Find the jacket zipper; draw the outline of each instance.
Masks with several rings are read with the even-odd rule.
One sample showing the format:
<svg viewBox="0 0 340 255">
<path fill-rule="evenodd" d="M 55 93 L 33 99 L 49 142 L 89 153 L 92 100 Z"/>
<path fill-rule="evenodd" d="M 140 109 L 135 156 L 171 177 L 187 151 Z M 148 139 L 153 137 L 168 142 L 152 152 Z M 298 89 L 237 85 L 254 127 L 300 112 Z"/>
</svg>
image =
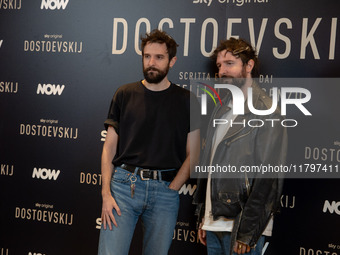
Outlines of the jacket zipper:
<svg viewBox="0 0 340 255">
<path fill-rule="evenodd" d="M 245 174 L 245 183 L 247 191 L 247 195 L 249 198 L 250 192 L 250 185 L 248 177 L 246 171 Z"/>
</svg>

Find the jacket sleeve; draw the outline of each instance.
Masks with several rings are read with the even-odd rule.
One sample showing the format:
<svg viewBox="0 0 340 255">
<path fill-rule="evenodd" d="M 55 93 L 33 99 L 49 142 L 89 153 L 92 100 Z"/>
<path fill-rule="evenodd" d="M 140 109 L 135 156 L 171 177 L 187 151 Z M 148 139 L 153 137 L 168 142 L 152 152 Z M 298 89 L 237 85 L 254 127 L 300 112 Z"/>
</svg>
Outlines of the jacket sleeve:
<svg viewBox="0 0 340 255">
<path fill-rule="evenodd" d="M 238 228 L 236 239 L 241 242 L 247 244 L 253 248 L 262 234 L 268 223 L 272 214 L 278 210 L 283 183 L 283 177 L 280 173 L 266 174 L 266 175 L 259 173 L 253 176 L 251 189 L 240 220 L 239 230 Z M 277 115 L 275 119 L 280 119 L 280 121 L 270 122 L 259 128 L 256 135 L 254 153 L 256 166 L 263 166 L 267 167 L 272 166 L 284 166 L 287 152 L 287 133 L 286 128 L 282 127 L 281 123 L 282 117 Z"/>
</svg>

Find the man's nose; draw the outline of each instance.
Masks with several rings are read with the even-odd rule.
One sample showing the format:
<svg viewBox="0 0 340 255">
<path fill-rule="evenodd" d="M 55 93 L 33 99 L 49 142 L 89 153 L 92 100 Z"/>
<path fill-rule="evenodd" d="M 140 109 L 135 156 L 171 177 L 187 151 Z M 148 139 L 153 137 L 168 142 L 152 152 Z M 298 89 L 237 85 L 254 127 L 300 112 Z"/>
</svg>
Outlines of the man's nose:
<svg viewBox="0 0 340 255">
<path fill-rule="evenodd" d="M 149 61 L 148 65 L 149 63 L 149 66 L 153 66 L 155 63 L 155 58 L 154 57 L 150 57 Z"/>
<path fill-rule="evenodd" d="M 230 66 L 223 64 L 219 67 L 218 72 L 218 74 L 220 78 L 225 77 L 231 77 L 232 75 L 232 68 Z"/>
<path fill-rule="evenodd" d="M 222 77 L 226 77 L 227 75 L 227 70 L 226 69 L 221 67 L 219 70 L 218 74 L 220 78 Z"/>
</svg>

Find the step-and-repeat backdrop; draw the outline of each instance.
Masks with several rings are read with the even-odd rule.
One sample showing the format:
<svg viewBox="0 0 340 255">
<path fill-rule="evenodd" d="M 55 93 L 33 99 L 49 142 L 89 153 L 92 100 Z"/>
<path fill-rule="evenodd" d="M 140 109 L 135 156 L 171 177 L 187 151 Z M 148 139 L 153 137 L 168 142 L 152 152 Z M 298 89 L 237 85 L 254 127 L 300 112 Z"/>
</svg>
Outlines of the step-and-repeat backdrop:
<svg viewBox="0 0 340 255">
<path fill-rule="evenodd" d="M 211 82 L 217 73 L 209 56 L 220 40 L 231 36 L 244 38 L 256 46 L 261 64 L 260 85 L 270 92 L 275 78 L 314 78 L 309 82 L 298 84 L 311 92 L 311 99 L 304 105 L 313 115 L 305 116 L 297 106 L 287 112 L 287 117 L 298 120 L 298 126 L 289 128 L 289 147 L 288 164 L 299 171 L 337 171 L 340 160 L 339 104 L 340 86 L 338 82 L 340 62 L 340 3 L 336 0 L 284 0 L 188 0 L 184 1 L 146 0 L 137 1 L 111 0 L 92 1 L 88 0 L 0 0 L 0 251 L 0 255 L 17 255 L 96 254 L 101 223 L 101 190 L 100 156 L 106 133 L 103 125 L 113 93 L 120 85 L 142 79 L 140 36 L 155 28 L 166 30 L 178 43 L 178 61 L 168 75 L 171 81 L 187 89 L 191 89 L 190 83 L 196 80 Z M 336 175 L 317 177 L 311 174 L 304 178 L 290 178 L 286 180 L 281 201 L 281 213 L 276 217 L 273 236 L 266 241 L 264 255 L 340 255 L 340 185 Z M 196 187 L 195 180 L 190 180 L 180 189 L 181 207 L 169 254 L 206 254 L 205 247 L 199 243 L 195 226 L 194 207 L 191 203 Z M 137 227 L 130 254 L 140 254 L 142 231 Z M 285 96 L 295 99 L 302 95 L 293 93 Z"/>
</svg>

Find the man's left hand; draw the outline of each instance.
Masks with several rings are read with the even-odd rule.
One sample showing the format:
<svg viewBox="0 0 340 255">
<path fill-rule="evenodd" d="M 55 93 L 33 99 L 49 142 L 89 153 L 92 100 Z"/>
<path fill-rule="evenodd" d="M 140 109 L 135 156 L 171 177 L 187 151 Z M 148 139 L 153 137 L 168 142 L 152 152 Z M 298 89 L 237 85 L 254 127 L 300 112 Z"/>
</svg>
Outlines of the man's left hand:
<svg viewBox="0 0 340 255">
<path fill-rule="evenodd" d="M 250 251 L 250 246 L 237 241 L 236 240 L 234 247 L 234 252 L 238 254 L 240 254 L 249 253 Z"/>
</svg>

